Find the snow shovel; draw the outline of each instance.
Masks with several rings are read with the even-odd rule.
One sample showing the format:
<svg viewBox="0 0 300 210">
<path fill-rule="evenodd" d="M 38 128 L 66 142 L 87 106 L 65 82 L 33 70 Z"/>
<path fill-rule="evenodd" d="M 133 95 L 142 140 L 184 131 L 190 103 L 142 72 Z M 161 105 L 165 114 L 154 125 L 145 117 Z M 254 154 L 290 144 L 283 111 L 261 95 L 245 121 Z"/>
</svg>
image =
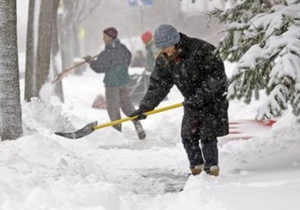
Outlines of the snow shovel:
<svg viewBox="0 0 300 210">
<path fill-rule="evenodd" d="M 78 139 L 84 137 L 88 135 L 94 131 L 102 128 L 119 124 L 123 122 L 129 121 L 133 120 L 137 118 L 137 116 L 132 116 L 134 117 L 128 117 L 117 120 L 107 123 L 101 125 L 97 125 L 97 121 L 87 124 L 86 126 L 81 129 L 74 132 L 65 133 L 63 132 L 55 132 L 55 134 L 66 138 L 73 139 Z M 176 104 L 160 108 L 147 112 L 143 113 L 146 115 L 150 115 L 168 110 L 183 106 L 183 104 L 181 103 L 177 103 L 179 104 Z"/>
<path fill-rule="evenodd" d="M 57 74 L 59 75 L 50 82 L 53 84 L 59 81 L 64 77 L 71 71 L 82 65 L 86 63 L 85 59 L 84 61 L 81 62 L 75 65 L 64 70 L 59 74 Z M 95 58 L 99 55 L 96 55 L 91 58 L 93 59 Z"/>
</svg>

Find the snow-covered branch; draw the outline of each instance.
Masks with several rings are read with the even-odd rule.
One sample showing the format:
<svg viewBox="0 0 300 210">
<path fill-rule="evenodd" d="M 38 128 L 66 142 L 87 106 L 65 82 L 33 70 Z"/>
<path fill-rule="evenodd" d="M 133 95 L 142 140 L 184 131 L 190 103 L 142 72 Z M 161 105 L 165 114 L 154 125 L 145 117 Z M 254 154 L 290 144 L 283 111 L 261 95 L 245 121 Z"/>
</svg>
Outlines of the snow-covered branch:
<svg viewBox="0 0 300 210">
<path fill-rule="evenodd" d="M 268 96 L 267 100 L 258 111 L 257 117 L 261 119 L 265 117 L 280 116 L 284 110 L 288 108 L 288 104 L 290 104 L 295 115 L 300 115 L 300 109 L 298 104 L 300 103 L 299 95 L 300 71 L 300 4 L 283 1 L 277 2 L 264 1 L 262 0 L 250 5 L 249 1 L 245 1 L 226 11 L 218 13 L 220 20 L 229 22 L 227 29 L 227 36 L 220 41 L 218 48 L 219 53 L 223 58 L 233 62 L 237 62 L 237 66 L 232 75 L 228 96 L 229 99 L 237 98 L 249 104 L 253 98 L 259 99 L 260 90 L 264 90 Z M 259 8 L 261 5 L 263 9 Z"/>
</svg>

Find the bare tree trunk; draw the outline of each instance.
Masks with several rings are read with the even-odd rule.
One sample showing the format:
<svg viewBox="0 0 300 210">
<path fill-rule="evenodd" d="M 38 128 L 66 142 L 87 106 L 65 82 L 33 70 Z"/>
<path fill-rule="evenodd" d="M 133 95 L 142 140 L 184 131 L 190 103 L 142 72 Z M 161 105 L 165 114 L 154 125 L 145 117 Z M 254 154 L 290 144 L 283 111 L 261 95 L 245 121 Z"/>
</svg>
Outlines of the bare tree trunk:
<svg viewBox="0 0 300 210">
<path fill-rule="evenodd" d="M 53 0 L 53 11 L 52 30 L 52 59 L 53 73 L 54 75 L 58 75 L 60 71 L 59 70 L 58 64 L 57 60 L 59 51 L 58 34 L 57 17 L 57 12 L 60 0 Z M 62 80 L 58 81 L 60 82 L 55 83 L 54 91 L 54 95 L 58 97 L 61 102 L 64 102 L 64 97 L 63 93 Z"/>
<path fill-rule="evenodd" d="M 60 28 L 59 26 L 60 40 L 61 51 L 62 61 L 62 69 L 66 69 L 73 65 L 74 54 L 73 47 L 73 37 L 72 39 L 73 31 L 72 33 L 73 27 L 72 28 L 73 20 L 73 7 L 74 3 L 73 0 L 64 0 L 64 6 L 63 11 L 64 15 L 60 18 Z"/>
<path fill-rule="evenodd" d="M 34 0 L 30 0 L 29 4 L 28 15 L 27 37 L 26 62 L 25 90 L 25 100 L 29 101 L 33 97 L 40 97 L 39 94 L 43 84 L 47 81 L 47 78 L 49 74 L 52 36 L 51 32 L 52 28 L 52 19 L 53 15 L 52 13 L 53 1 L 42 0 L 38 1 Z M 34 24 L 38 18 L 38 26 Z M 38 12 L 39 17 L 34 16 Z M 34 36 L 37 34 L 37 37 Z"/>
<path fill-rule="evenodd" d="M 42 0 L 41 3 L 40 7 L 40 11 L 38 31 L 38 39 L 36 61 L 36 72 L 35 76 L 36 76 L 35 82 L 36 84 L 33 92 L 33 96 L 38 97 L 43 84 L 47 81 L 47 78 L 49 74 L 50 62 L 51 53 L 52 29 L 53 9 L 52 11 L 53 5 L 53 1 L 46 0 Z"/>
<path fill-rule="evenodd" d="M 25 80 L 25 85 L 24 98 L 26 101 L 30 101 L 33 94 L 32 94 L 34 89 L 33 84 L 34 86 L 34 75 L 35 65 L 34 67 L 35 62 L 34 49 L 35 51 L 34 44 L 34 17 L 35 11 L 34 13 L 35 7 L 35 0 L 31 0 L 29 1 L 28 14 L 27 32 L 26 47 L 26 59 Z"/>
<path fill-rule="evenodd" d="M 0 0 L 0 44 L 0 111 L 0 117 L 1 121 L 0 130 L 1 140 L 10 140 L 19 138 L 22 134 L 22 115 L 20 99 L 19 73 L 18 64 L 17 28 L 16 0 Z"/>
<path fill-rule="evenodd" d="M 77 64 L 78 62 L 78 58 L 82 57 L 81 47 L 79 37 L 79 31 L 78 24 L 75 19 L 74 21 L 73 19 L 72 24 L 72 35 L 73 45 L 72 43 L 73 49 L 73 53 L 74 57 L 73 60 L 73 64 Z M 85 70 L 86 66 L 84 65 L 82 65 L 82 66 L 75 69 L 74 73 L 77 75 L 82 75 L 84 70 Z M 74 61 L 77 60 L 76 62 Z"/>
</svg>

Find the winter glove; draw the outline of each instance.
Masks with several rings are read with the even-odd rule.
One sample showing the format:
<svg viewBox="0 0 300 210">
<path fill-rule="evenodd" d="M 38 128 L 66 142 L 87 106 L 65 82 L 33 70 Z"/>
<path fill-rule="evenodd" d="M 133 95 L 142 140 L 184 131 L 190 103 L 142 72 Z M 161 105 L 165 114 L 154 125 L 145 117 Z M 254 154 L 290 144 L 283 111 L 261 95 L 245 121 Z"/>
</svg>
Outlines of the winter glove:
<svg viewBox="0 0 300 210">
<path fill-rule="evenodd" d="M 82 58 L 88 63 L 90 63 L 92 61 L 93 57 L 89 55 L 86 56 Z"/>
<path fill-rule="evenodd" d="M 147 115 L 143 114 L 148 111 L 149 111 L 149 108 L 147 106 L 141 105 L 140 104 L 139 108 L 129 115 L 131 117 L 137 116 L 138 117 L 134 119 L 137 120 L 142 120 L 147 118 Z"/>
<path fill-rule="evenodd" d="M 140 109 L 135 110 L 131 115 L 130 113 L 130 117 L 131 117 L 137 116 L 138 117 L 134 119 L 137 120 L 142 120 L 147 118 L 147 114 L 146 116 L 143 111 Z"/>
</svg>

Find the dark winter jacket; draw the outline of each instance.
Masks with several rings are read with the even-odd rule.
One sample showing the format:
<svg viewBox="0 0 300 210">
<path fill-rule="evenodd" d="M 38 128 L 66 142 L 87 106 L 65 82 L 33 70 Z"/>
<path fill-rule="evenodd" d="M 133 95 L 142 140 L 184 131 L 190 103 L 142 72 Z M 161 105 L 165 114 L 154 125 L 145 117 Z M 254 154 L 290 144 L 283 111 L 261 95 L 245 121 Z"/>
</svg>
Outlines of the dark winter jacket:
<svg viewBox="0 0 300 210">
<path fill-rule="evenodd" d="M 90 66 L 95 72 L 100 73 L 106 73 L 103 81 L 106 87 L 116 87 L 123 86 L 129 83 L 130 81 L 128 70 L 131 60 L 131 53 L 124 44 L 122 44 L 118 39 L 114 39 L 111 43 L 106 45 L 104 51 L 101 52 L 97 58 L 97 60 L 90 62 Z"/>
<path fill-rule="evenodd" d="M 157 57 L 155 67 L 150 79 L 150 83 L 146 94 L 140 104 L 141 108 L 148 111 L 154 109 L 166 96 L 175 83 L 185 100 L 184 103 L 185 115 L 191 115 L 192 117 L 201 118 L 202 124 L 211 125 L 207 132 L 215 132 L 216 136 L 223 136 L 228 134 L 228 116 L 227 112 L 228 108 L 228 102 L 226 99 L 228 84 L 227 78 L 225 73 L 223 61 L 218 56 L 214 54 L 215 47 L 212 45 L 200 39 L 192 38 L 180 33 L 180 42 L 176 45 L 179 55 L 174 59 L 169 59 L 162 53 Z"/>
</svg>

